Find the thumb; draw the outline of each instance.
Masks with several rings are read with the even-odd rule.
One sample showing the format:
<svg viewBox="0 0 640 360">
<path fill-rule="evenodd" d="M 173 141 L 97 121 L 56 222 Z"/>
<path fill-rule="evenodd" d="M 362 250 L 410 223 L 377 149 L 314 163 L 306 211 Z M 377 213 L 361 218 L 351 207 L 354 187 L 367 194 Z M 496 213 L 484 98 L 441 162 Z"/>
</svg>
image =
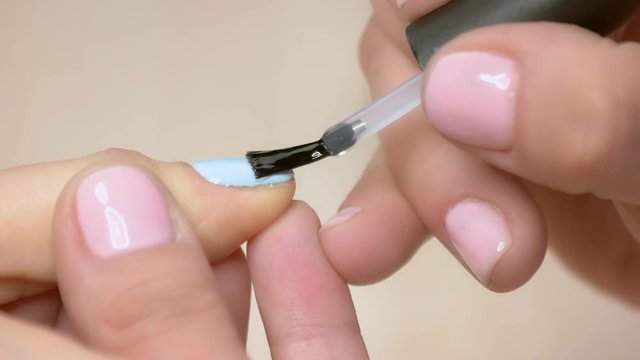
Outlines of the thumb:
<svg viewBox="0 0 640 360">
<path fill-rule="evenodd" d="M 143 168 L 130 165 L 112 165 L 108 167 L 85 170 L 71 180 L 63 191 L 55 210 L 53 226 L 54 253 L 61 297 L 69 318 L 80 337 L 91 345 L 108 353 L 134 358 L 174 359 L 210 358 L 213 354 L 226 359 L 245 358 L 242 342 L 222 296 L 218 293 L 214 277 L 206 257 L 188 223 L 157 178 Z"/>
<path fill-rule="evenodd" d="M 640 70 L 640 43 L 618 43 L 573 26 L 547 23 L 494 26 L 466 34 L 447 45 L 427 68 L 428 77 L 423 100 L 428 116 L 434 127 L 447 137 L 465 146 L 496 166 L 534 182 L 569 193 L 592 193 L 610 199 L 640 202 L 640 156 Z"/>
<path fill-rule="evenodd" d="M 36 295 L 55 286 L 55 279 L 52 251 L 51 221 L 55 205 L 62 189 L 69 180 L 82 169 L 104 163 L 128 163 L 147 170 L 163 182 L 171 193 L 194 230 L 210 260 L 217 261 L 231 254 L 244 242 L 264 229 L 288 207 L 295 188 L 291 174 L 282 174 L 256 181 L 245 159 L 221 159 L 198 162 L 190 166 L 184 163 L 155 161 L 137 152 L 112 149 L 78 159 L 30 165 L 6 170 L 0 169 L 0 250 L 2 256 L 0 263 L 0 304 L 8 303 L 24 297 Z"/>
</svg>

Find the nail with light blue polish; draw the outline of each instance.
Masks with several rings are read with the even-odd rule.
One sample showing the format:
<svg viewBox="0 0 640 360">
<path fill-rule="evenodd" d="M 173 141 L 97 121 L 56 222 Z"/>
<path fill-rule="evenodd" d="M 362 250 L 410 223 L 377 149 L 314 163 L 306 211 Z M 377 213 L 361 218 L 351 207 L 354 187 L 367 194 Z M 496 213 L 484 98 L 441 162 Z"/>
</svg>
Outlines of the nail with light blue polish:
<svg viewBox="0 0 640 360">
<path fill-rule="evenodd" d="M 293 172 L 291 171 L 275 174 L 264 178 L 256 179 L 253 170 L 251 166 L 246 158 L 225 158 L 218 159 L 199 161 L 192 164 L 193 169 L 211 183 L 231 187 L 246 187 L 271 186 L 285 183 L 293 180 Z"/>
</svg>

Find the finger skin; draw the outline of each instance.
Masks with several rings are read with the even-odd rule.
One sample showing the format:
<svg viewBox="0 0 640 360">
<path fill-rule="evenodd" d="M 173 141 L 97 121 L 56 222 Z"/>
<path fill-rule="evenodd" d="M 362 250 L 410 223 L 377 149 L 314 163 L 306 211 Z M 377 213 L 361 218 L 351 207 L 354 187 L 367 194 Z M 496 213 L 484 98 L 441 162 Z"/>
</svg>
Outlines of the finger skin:
<svg viewBox="0 0 640 360">
<path fill-rule="evenodd" d="M 400 12 L 407 23 L 413 22 L 419 18 L 434 11 L 435 10 L 440 7 L 451 1 L 452 0 L 410 0 L 405 3 L 400 10 Z"/>
<path fill-rule="evenodd" d="M 404 31 L 398 31 L 398 29 L 403 29 L 412 22 L 422 16 L 431 12 L 450 1 L 448 0 L 416 0 L 404 1 L 401 7 L 398 7 L 398 0 L 371 0 L 371 4 L 373 9 L 373 21 L 377 22 L 381 28 L 403 51 L 407 56 L 408 59 L 412 59 L 411 53 Z"/>
<path fill-rule="evenodd" d="M 322 253 L 317 234 L 319 226 L 317 217 L 306 204 L 296 202 L 270 228 L 249 242 L 248 249 L 249 268 L 254 284 L 257 301 L 265 327 L 273 359 L 366 359 L 367 355 L 361 335 L 347 284 L 333 269 Z"/>
<path fill-rule="evenodd" d="M 26 320 L 33 322 L 51 326 L 55 326 L 61 307 L 61 303 L 57 289 L 45 292 L 29 298 L 24 298 L 12 303 L 0 307 L 1 311 L 14 317 Z"/>
<path fill-rule="evenodd" d="M 55 353 L 55 358 L 69 360 L 100 360 L 115 359 L 107 355 L 87 350 L 86 347 L 68 338 L 52 332 L 47 328 L 13 318 L 0 314 L 0 359 L 24 360 L 37 359 L 46 359 L 51 358 Z"/>
<path fill-rule="evenodd" d="M 295 186 L 293 182 L 272 187 L 244 188 L 230 188 L 214 185 L 203 179 L 187 163 L 172 163 L 155 161 L 133 151 L 111 149 L 80 159 L 19 167 L 0 171 L 0 196 L 3 200 L 0 206 L 0 251 L 3 255 L 3 260 L 0 264 L 0 304 L 45 291 L 56 285 L 52 253 L 51 224 L 55 203 L 64 185 L 82 169 L 96 164 L 112 162 L 126 162 L 138 165 L 156 174 L 164 183 L 183 210 L 187 219 L 195 231 L 211 261 L 221 259 L 230 254 L 242 243 L 259 232 L 275 219 L 288 205 L 293 195 Z"/>
<path fill-rule="evenodd" d="M 240 248 L 230 256 L 210 266 L 216 277 L 216 286 L 232 316 L 237 330 L 243 342 L 246 343 L 247 338 L 250 302 L 251 287 L 246 260 L 243 252 Z M 11 303 L 0 307 L 2 311 L 14 317 L 51 326 L 67 334 L 77 337 L 77 333 L 71 326 L 66 311 L 62 308 L 59 295 L 56 289 Z"/>
<path fill-rule="evenodd" d="M 246 257 L 240 248 L 228 257 L 211 265 L 212 269 L 216 278 L 216 285 L 219 293 L 223 299 L 233 318 L 234 323 L 242 342 L 246 344 L 248 333 L 248 328 L 250 305 L 251 289 L 251 285 Z"/>
<path fill-rule="evenodd" d="M 60 295 L 71 323 L 79 336 L 90 345 L 111 354 L 134 358 L 171 359 L 197 359 L 215 356 L 227 359 L 246 359 L 244 348 L 230 311 L 226 306 L 224 297 L 220 294 L 213 271 L 190 225 L 158 178 L 141 168 L 127 163 L 125 166 L 143 172 L 164 195 L 168 205 L 175 236 L 160 243 L 107 257 L 95 254 L 88 245 L 92 241 L 85 236 L 96 236 L 96 232 L 81 231 L 83 220 L 92 213 L 86 212 L 80 217 L 79 207 L 81 203 L 77 198 L 77 192 L 84 179 L 103 168 L 96 167 L 85 169 L 72 178 L 63 190 L 55 210 L 53 221 L 53 231 L 56 271 L 58 275 Z M 145 225 L 133 222 L 126 220 L 129 230 Z M 140 232 L 131 231 L 131 243 L 135 244 Z M 119 165 L 111 168 L 123 168 Z"/>
<path fill-rule="evenodd" d="M 640 203 L 640 157 L 636 156 L 640 151 L 640 124 L 637 120 L 640 113 L 640 72 L 637 67 L 640 62 L 640 44 L 631 42 L 619 43 L 574 26 L 549 23 L 526 23 L 495 26 L 465 34 L 444 47 L 428 66 L 427 73 L 447 54 L 472 51 L 489 52 L 515 61 L 520 79 L 516 96 L 512 146 L 504 151 L 486 150 L 464 147 L 494 165 L 533 182 L 570 194 L 592 193 L 603 198 Z"/>
<path fill-rule="evenodd" d="M 637 243 L 640 238 L 640 208 L 626 204 L 618 204 L 588 195 L 571 195 L 551 190 L 549 188 L 534 184 L 528 184 L 529 189 L 545 213 L 550 236 L 549 241 L 552 249 L 558 254 L 560 259 L 575 273 L 585 279 L 588 283 L 630 305 L 640 308 L 640 248 Z M 632 211 L 636 211 L 635 217 L 636 231 L 634 232 L 623 223 L 620 212 L 622 210 Z"/>
<path fill-rule="evenodd" d="M 418 250 L 427 239 L 428 234 L 420 218 L 416 217 L 415 210 L 400 191 L 389 172 L 383 152 L 379 150 L 363 175 L 341 206 L 342 209 L 349 208 L 361 209 L 353 217 L 339 224 L 329 227 L 325 225 L 320 232 L 321 245 L 327 258 L 338 273 L 351 284 L 363 285 L 380 281 L 391 275 L 405 264 Z"/>
</svg>

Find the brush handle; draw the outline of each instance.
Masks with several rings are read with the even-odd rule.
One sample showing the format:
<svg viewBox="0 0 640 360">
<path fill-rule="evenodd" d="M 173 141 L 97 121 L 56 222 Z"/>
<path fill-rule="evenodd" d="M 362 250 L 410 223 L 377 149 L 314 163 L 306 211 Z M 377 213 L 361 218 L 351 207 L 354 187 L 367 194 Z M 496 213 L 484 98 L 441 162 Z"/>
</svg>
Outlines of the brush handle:
<svg viewBox="0 0 640 360">
<path fill-rule="evenodd" d="M 640 0 L 453 0 L 440 8 L 409 25 L 406 30 L 407 38 L 419 64 L 424 68 L 434 53 L 443 45 L 457 36 L 467 31 L 478 28 L 502 23 L 547 21 L 574 24 L 603 35 L 608 35 L 639 11 L 640 5 Z"/>
<path fill-rule="evenodd" d="M 330 155 L 338 155 L 350 148 L 357 143 L 375 134 L 393 122 L 402 117 L 420 105 L 421 101 L 421 91 L 423 79 L 423 72 L 417 75 L 384 96 L 358 112 L 327 130 L 323 135 L 322 140 Z"/>
</svg>

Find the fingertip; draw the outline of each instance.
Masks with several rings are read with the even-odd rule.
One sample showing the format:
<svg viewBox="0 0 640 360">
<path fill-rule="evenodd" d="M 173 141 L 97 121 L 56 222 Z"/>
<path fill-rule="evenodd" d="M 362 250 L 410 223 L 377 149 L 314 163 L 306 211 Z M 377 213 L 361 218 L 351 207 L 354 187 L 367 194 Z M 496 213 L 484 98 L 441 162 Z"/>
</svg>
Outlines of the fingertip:
<svg viewBox="0 0 640 360">
<path fill-rule="evenodd" d="M 351 218 L 338 221 L 334 218 L 327 223 L 320 233 L 321 244 L 327 257 L 337 272 L 351 284 L 358 285 L 365 285 L 379 282 L 390 276 L 410 260 L 427 238 L 426 232 L 419 221 L 409 208 L 387 196 L 376 193 L 376 197 L 369 199 L 349 199 L 348 204 L 358 204 L 341 210 L 355 213 L 354 209 L 358 209 L 357 213 Z"/>
<path fill-rule="evenodd" d="M 382 153 L 378 152 L 362 178 L 343 203 L 339 212 L 325 223 L 320 232 L 320 242 L 327 257 L 336 271 L 351 284 L 361 285 L 374 283 L 385 279 L 404 265 L 415 253 L 427 238 L 427 232 L 410 204 L 399 191 L 388 173 Z"/>
<path fill-rule="evenodd" d="M 315 212 L 309 205 L 301 201 L 293 201 L 280 217 L 275 220 L 270 226 L 256 236 L 249 240 L 247 248 L 247 256 L 252 276 L 261 276 L 262 271 L 255 269 L 260 266 L 269 269 L 277 263 L 288 264 L 293 267 L 298 266 L 302 267 L 300 263 L 306 261 L 300 257 L 300 253 L 306 253 L 318 246 L 318 231 L 320 227 L 320 222 Z M 272 262 L 261 261 L 257 262 L 252 260 L 257 258 L 262 259 L 272 259 Z"/>
<path fill-rule="evenodd" d="M 548 247 L 547 231 L 543 215 L 535 204 L 531 202 L 530 206 L 519 206 L 515 209 L 506 208 L 505 215 L 510 225 L 510 231 L 515 243 L 495 264 L 487 287 L 492 291 L 501 293 L 513 291 L 527 283 L 535 274 L 543 263 Z"/>
<path fill-rule="evenodd" d="M 316 235 L 320 227 L 320 221 L 314 210 L 306 203 L 302 201 L 294 200 L 290 204 L 286 210 L 266 231 L 261 234 L 261 236 L 272 233 L 281 233 L 286 235 L 284 236 L 294 237 L 301 233 L 307 233 L 312 230 Z"/>
<path fill-rule="evenodd" d="M 266 228 L 288 208 L 295 192 L 295 180 L 288 176 L 275 183 L 252 186 L 227 186 L 215 183 L 213 178 L 204 176 L 202 171 L 198 172 L 192 165 L 181 162 L 158 163 L 157 167 L 160 178 L 165 182 L 193 228 L 208 258 L 213 261 L 224 258 L 236 250 L 240 245 Z M 225 165 L 217 172 L 224 171 L 229 167 Z M 207 168 L 211 171 L 211 165 Z"/>
<path fill-rule="evenodd" d="M 473 198 L 467 198 L 455 203 L 443 215 L 445 227 L 437 232 L 444 235 L 439 238 L 478 281 L 488 289 L 495 292 L 509 292 L 522 286 L 536 273 L 544 258 L 547 248 L 546 227 L 541 212 L 531 198 L 523 192 L 500 197 L 494 196 L 492 200 Z"/>
<path fill-rule="evenodd" d="M 315 213 L 307 204 L 295 201 L 275 223 L 248 244 L 249 267 L 256 294 L 256 298 L 268 337 L 272 358 L 304 358 L 312 354 L 318 358 L 364 358 L 366 353 L 347 285 L 327 260 L 318 240 L 319 220 Z"/>
</svg>

